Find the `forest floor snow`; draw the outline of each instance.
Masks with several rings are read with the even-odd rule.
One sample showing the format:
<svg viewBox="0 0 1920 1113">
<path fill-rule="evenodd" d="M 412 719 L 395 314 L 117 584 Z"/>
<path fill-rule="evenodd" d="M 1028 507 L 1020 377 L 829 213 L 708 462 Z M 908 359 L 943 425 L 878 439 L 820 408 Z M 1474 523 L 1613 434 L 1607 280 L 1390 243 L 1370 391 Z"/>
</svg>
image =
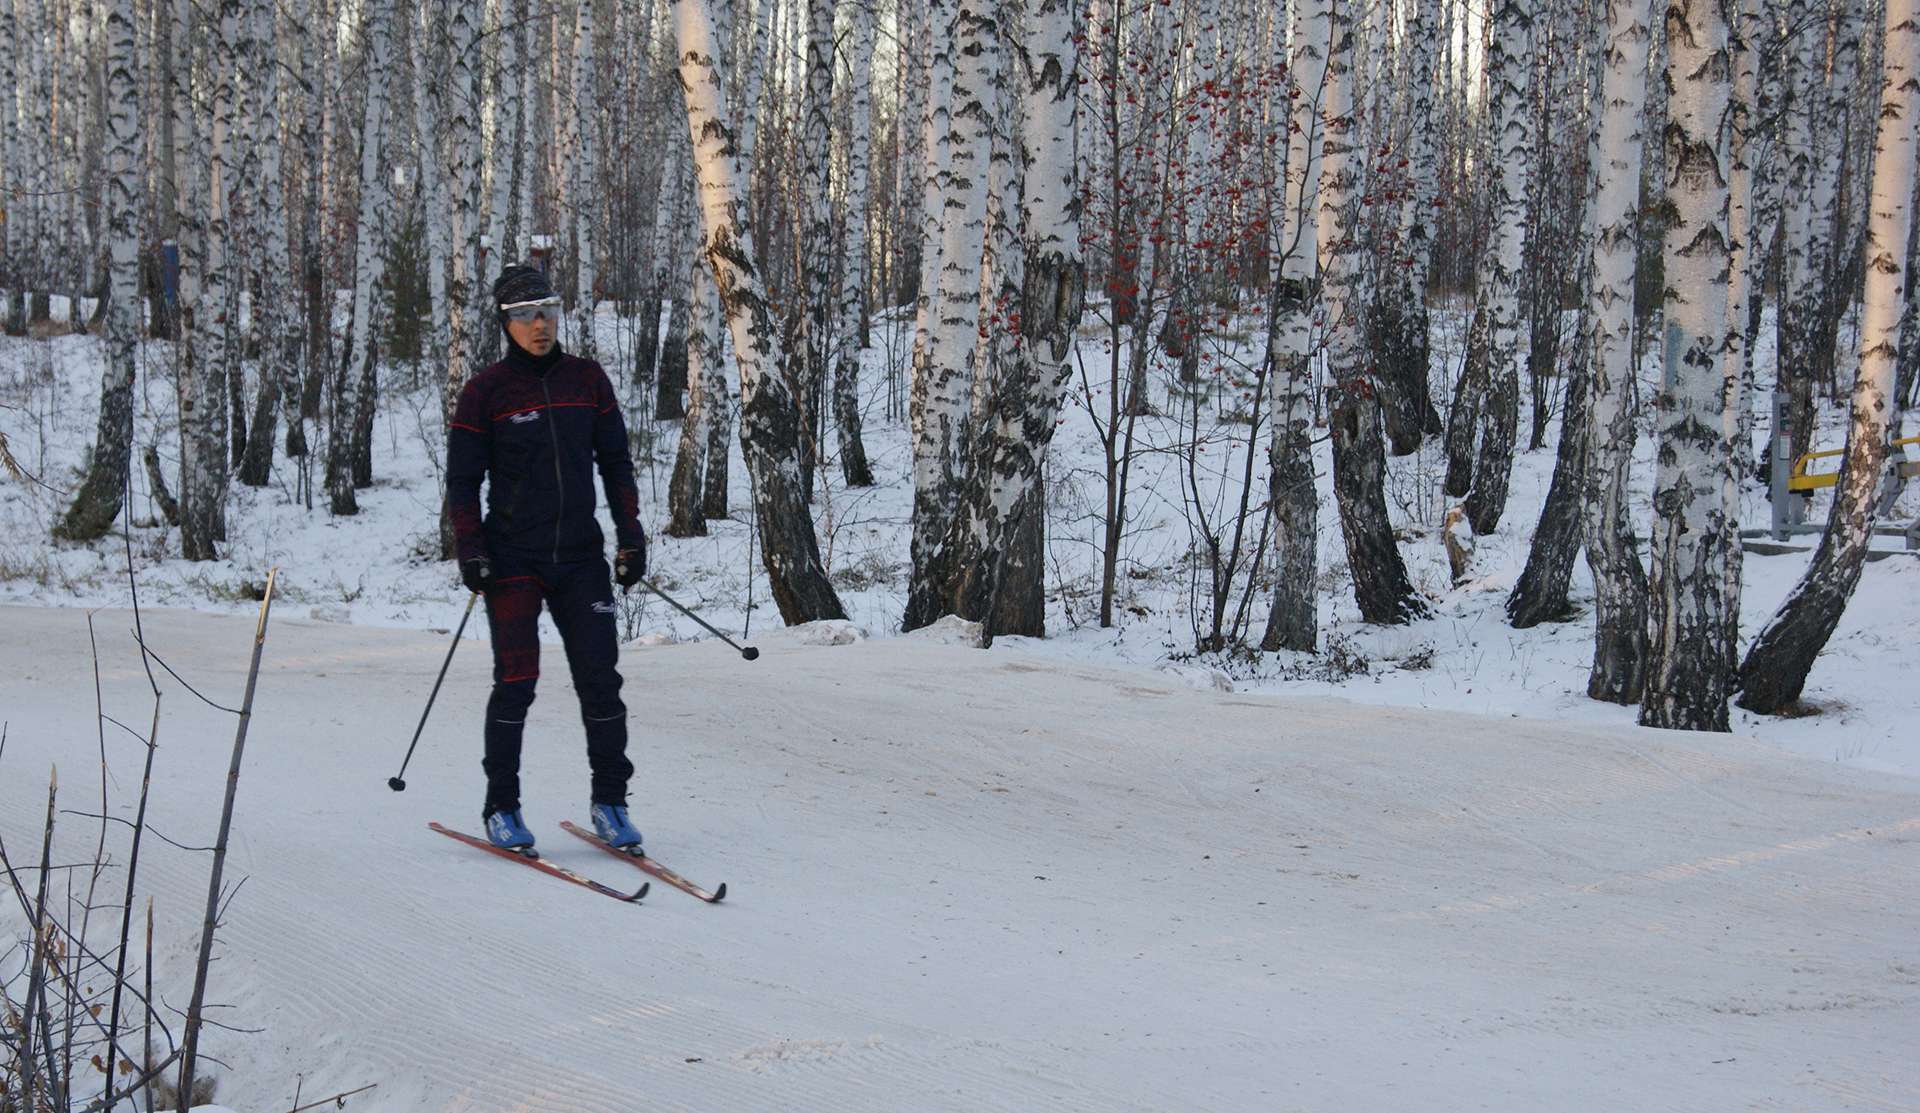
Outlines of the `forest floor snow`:
<svg viewBox="0 0 1920 1113">
<path fill-rule="evenodd" d="M 319 623 L 294 612 L 273 617 L 240 786 L 227 881 L 243 881 L 226 912 L 209 998 L 227 1006 L 206 1050 L 228 1065 L 218 1100 L 250 1113 L 288 1108 L 297 1075 L 310 1095 L 380 1084 L 348 1105 L 367 1111 L 895 1110 L 1876 1109 L 1920 1107 L 1920 985 L 1910 898 L 1920 884 L 1920 784 L 1786 754 L 1751 739 L 1444 712 L 1289 695 L 1198 691 L 1176 678 L 1064 661 L 1014 645 L 983 652 L 916 637 L 820 645 L 789 631 L 766 633 L 752 665 L 714 642 L 636 647 L 627 656 L 638 820 L 662 861 L 732 892 L 716 907 L 659 886 L 640 906 L 621 905 L 432 836 L 426 820 L 472 829 L 478 802 L 477 735 L 488 680 L 475 655 L 451 671 L 402 795 L 385 787 L 446 647 L 443 634 Z M 0 829 L 15 848 L 37 838 L 48 764 L 61 764 L 63 805 L 98 799 L 86 613 L 72 609 L 0 607 L 0 703 L 11 726 L 0 784 Z M 234 720 L 172 688 L 166 700 L 149 822 L 187 846 L 212 842 Z M 559 832 L 557 820 L 584 817 L 586 777 L 576 714 L 563 682 L 552 682 L 530 725 L 524 809 L 549 859 L 618 884 L 640 874 Z M 144 615 L 148 642 L 213 700 L 237 701 L 255 627 L 242 617 L 153 608 Z M 186 984 L 204 898 L 206 857 L 149 841 L 141 887 L 158 895 L 160 985 Z M 143 724 L 151 701 L 124 610 L 94 613 L 106 712 Z M 110 731 L 115 813 L 130 809 L 142 747 Z M 85 861 L 99 832 L 89 819 L 62 816 L 54 858 Z"/>
</svg>

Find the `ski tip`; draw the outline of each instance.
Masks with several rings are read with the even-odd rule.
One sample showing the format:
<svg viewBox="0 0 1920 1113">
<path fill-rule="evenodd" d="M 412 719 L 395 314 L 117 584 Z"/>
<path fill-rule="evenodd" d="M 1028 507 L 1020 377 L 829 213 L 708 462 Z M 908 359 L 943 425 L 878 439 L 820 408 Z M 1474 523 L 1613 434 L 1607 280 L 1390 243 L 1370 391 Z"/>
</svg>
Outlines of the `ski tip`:
<svg viewBox="0 0 1920 1113">
<path fill-rule="evenodd" d="M 718 903 L 726 898 L 727 892 L 727 884 L 723 882 L 718 885 L 716 889 L 708 900 L 708 903 Z"/>
<path fill-rule="evenodd" d="M 647 896 L 650 891 L 651 886 L 651 882 L 644 882 L 631 897 L 625 898 L 629 903 L 636 902 Z"/>
</svg>

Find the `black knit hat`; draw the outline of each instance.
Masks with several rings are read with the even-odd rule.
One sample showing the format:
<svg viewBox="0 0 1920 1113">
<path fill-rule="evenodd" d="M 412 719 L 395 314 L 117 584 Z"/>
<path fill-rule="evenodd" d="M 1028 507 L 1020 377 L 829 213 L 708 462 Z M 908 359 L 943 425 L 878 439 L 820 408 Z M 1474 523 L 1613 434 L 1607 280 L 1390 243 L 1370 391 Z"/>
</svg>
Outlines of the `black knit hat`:
<svg viewBox="0 0 1920 1113">
<path fill-rule="evenodd" d="M 498 319 L 504 324 L 506 315 L 499 310 L 500 306 L 555 297 L 555 292 L 545 273 L 534 267 L 516 264 L 507 266 L 493 285 L 492 291 Z"/>
</svg>

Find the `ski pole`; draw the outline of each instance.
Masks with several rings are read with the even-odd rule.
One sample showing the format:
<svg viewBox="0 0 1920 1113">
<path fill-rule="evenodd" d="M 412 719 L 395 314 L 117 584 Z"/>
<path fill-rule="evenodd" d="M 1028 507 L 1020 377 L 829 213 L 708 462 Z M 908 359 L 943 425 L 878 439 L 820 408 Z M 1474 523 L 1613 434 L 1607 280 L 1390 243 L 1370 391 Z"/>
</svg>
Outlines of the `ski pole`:
<svg viewBox="0 0 1920 1113">
<path fill-rule="evenodd" d="M 697 614 L 682 605 L 646 579 L 640 579 L 639 584 L 658 596 L 675 609 L 692 620 L 730 646 L 740 652 L 743 659 L 750 661 L 757 659 L 759 652 L 757 648 L 752 646 L 742 647 Z"/>
<path fill-rule="evenodd" d="M 405 769 L 411 758 L 454 653 L 474 605 L 481 596 L 477 592 L 471 594 L 438 675 L 401 767 L 400 774 L 389 779 L 388 784 L 393 791 L 400 792 L 407 788 L 403 777 Z"/>
</svg>

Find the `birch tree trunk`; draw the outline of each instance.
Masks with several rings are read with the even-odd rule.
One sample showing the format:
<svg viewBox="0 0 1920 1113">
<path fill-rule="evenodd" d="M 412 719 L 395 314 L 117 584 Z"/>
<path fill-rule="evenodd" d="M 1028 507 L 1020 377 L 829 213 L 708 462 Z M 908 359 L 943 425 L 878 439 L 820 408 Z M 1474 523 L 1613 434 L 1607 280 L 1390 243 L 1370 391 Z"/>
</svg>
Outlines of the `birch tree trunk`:
<svg viewBox="0 0 1920 1113">
<path fill-rule="evenodd" d="M 1541 161 L 1549 178 L 1537 192 L 1548 212 L 1537 215 L 1542 225 L 1553 230 L 1539 255 L 1547 272 L 1539 279 L 1546 288 L 1535 291 L 1534 350 L 1529 355 L 1529 372 L 1535 386 L 1536 430 L 1547 419 L 1540 385 L 1559 360 L 1542 358 L 1541 348 L 1558 351 L 1563 283 L 1572 278 L 1580 295 L 1580 309 L 1565 379 L 1565 398 L 1552 481 L 1529 547 L 1528 561 L 1505 606 L 1511 626 L 1522 629 L 1572 617 L 1568 593 L 1572 569 L 1581 551 L 1592 430 L 1587 419 L 1593 324 L 1589 296 L 1593 279 L 1590 257 L 1595 233 L 1595 192 L 1590 160 L 1583 165 L 1570 140 L 1545 131 L 1542 146 L 1553 150 L 1554 159 Z M 1580 79 L 1595 51 L 1575 34 L 1592 34 L 1590 27 L 1575 31 L 1574 9 L 1568 5 L 1556 25 L 1555 65 L 1576 71 L 1571 77 L 1554 74 L 1552 97 L 1558 102 L 1583 95 Z M 1592 137 L 1591 102 L 1564 104 L 1563 128 L 1577 136 Z M 1578 184 L 1579 202 L 1551 199 L 1554 189 Z M 1574 230 L 1558 227 L 1571 211 Z"/>
<path fill-rule="evenodd" d="M 1743 572 L 1744 551 L 1739 538 L 1740 485 L 1750 450 L 1751 401 L 1753 366 L 1746 333 L 1754 287 L 1752 267 L 1756 257 L 1753 212 L 1754 177 L 1753 164 L 1759 150 L 1752 140 L 1758 91 L 1758 52 L 1763 23 L 1758 0 L 1732 0 L 1733 22 L 1729 29 L 1729 46 L 1733 72 L 1726 134 L 1730 164 L 1728 226 L 1730 248 L 1722 423 L 1731 453 L 1722 497 L 1729 511 L 1721 521 L 1726 549 L 1726 589 L 1730 598 L 1738 599 Z M 1738 669 L 1738 608 L 1727 610 L 1728 630 L 1724 644 L 1729 653 L 1728 668 Z"/>
<path fill-rule="evenodd" d="M 994 385 L 976 446 L 975 469 L 954 522 L 949 547 L 952 572 L 948 601 L 953 613 L 982 624 L 988 642 L 1008 618 L 1024 618 L 1008 632 L 1031 634 L 1042 628 L 1043 614 L 1007 615 L 999 600 L 1028 515 L 1040 514 L 1040 471 L 1069 382 L 1071 349 L 1084 302 L 1085 270 L 1081 240 L 1081 202 L 1076 153 L 1079 52 L 1074 0 L 1035 0 L 1026 13 L 1024 38 L 1016 52 L 1014 73 L 1024 86 L 1020 157 L 1026 170 L 1020 191 L 1021 273 L 1018 322 L 1005 341 L 1013 346 L 1005 373 Z"/>
<path fill-rule="evenodd" d="M 1403 42 L 1409 55 L 1406 84 L 1407 112 L 1406 183 L 1398 210 L 1396 242 L 1376 305 L 1373 327 L 1382 366 L 1381 375 L 1388 387 L 1385 415 L 1390 448 L 1394 455 L 1407 455 L 1418 449 L 1426 433 L 1440 433 L 1444 428 L 1432 404 L 1429 377 L 1428 317 L 1425 297 L 1432 249 L 1432 216 L 1437 190 L 1433 100 L 1437 43 L 1431 15 L 1435 0 L 1410 0 L 1407 11 Z"/>
<path fill-rule="evenodd" d="M 867 3 L 854 2 L 847 5 L 848 39 L 841 75 L 845 83 L 849 120 L 845 135 L 844 230 L 840 239 L 842 262 L 834 356 L 833 405 L 843 479 L 848 487 L 871 487 L 875 480 L 864 448 L 859 387 L 862 322 L 869 268 L 869 152 L 872 141 L 871 78 L 875 37 L 873 12 Z"/>
<path fill-rule="evenodd" d="M 443 98 L 432 142 L 450 156 L 444 187 L 448 195 L 449 260 L 445 301 L 446 353 L 443 416 L 450 422 L 461 392 L 473 372 L 474 330 L 493 326 L 490 314 L 475 322 L 473 313 L 487 284 L 476 274 L 480 231 L 478 159 L 483 139 L 479 126 L 479 68 L 477 15 L 466 3 L 454 2 L 448 6 L 449 82 L 451 95 Z M 443 499 L 441 514 L 441 557 L 450 559 L 453 553 L 452 524 Z"/>
<path fill-rule="evenodd" d="M 1790 36 L 1790 102 L 1782 115 L 1785 211 L 1782 216 L 1782 295 L 1778 303 L 1775 390 L 1789 396 L 1783 415 L 1789 429 L 1790 452 L 1795 458 L 1809 450 L 1813 415 L 1812 388 L 1817 342 L 1819 298 L 1815 292 L 1823 277 L 1817 254 L 1814 182 L 1818 157 L 1815 135 L 1825 53 L 1824 17 L 1815 27 L 1813 0 L 1791 0 L 1786 12 Z"/>
<path fill-rule="evenodd" d="M 225 383 L 233 362 L 230 342 L 235 291 L 229 280 L 229 201 L 233 182 L 234 48 L 238 35 L 239 0 L 220 0 L 213 47 L 220 75 L 216 80 L 211 128 L 203 134 L 205 205 L 202 282 L 195 306 L 195 346 L 187 411 L 181 422 L 185 463 L 181 486 L 181 536 L 183 557 L 196 561 L 216 559 L 214 544 L 224 533 L 223 510 L 228 460 L 223 423 Z"/>
<path fill-rule="evenodd" d="M 1335 397 L 1330 417 L 1335 492 L 1357 601 L 1365 622 L 1397 625 L 1428 613 L 1411 586 L 1391 526 L 1384 496 L 1385 454 L 1378 385 L 1369 370 L 1361 312 L 1364 256 L 1359 239 L 1359 173 L 1366 151 L 1355 146 L 1353 12 L 1350 0 L 1335 0 L 1329 5 L 1331 33 L 1324 108 L 1323 165 L 1319 197 L 1318 244 L 1323 277 L 1321 299 L 1327 324 L 1327 361 Z"/>
<path fill-rule="evenodd" d="M 1728 237 L 1729 170 L 1722 130 L 1729 101 L 1730 60 L 1728 28 L 1717 0 L 1669 0 L 1666 12 L 1670 106 L 1664 138 L 1667 194 L 1675 213 L 1664 243 L 1666 288 L 1663 384 L 1659 404 L 1651 573 L 1649 666 L 1640 719 L 1643 725 L 1675 729 L 1726 731 L 1732 679 L 1729 611 L 1737 611 L 1738 595 L 1727 583 L 1728 544 L 1724 518 L 1737 511 L 1725 500 L 1732 448 L 1724 424 L 1726 401 L 1724 348 L 1728 325 L 1727 278 L 1731 249 Z"/>
<path fill-rule="evenodd" d="M 299 335 L 287 310 L 294 286 L 285 197 L 280 116 L 277 6 L 270 0 L 253 0 L 251 15 L 255 52 L 253 71 L 260 83 L 258 116 L 252 121 L 259 174 L 257 221 L 261 259 L 253 314 L 261 367 L 256 405 L 245 456 L 239 470 L 240 482 L 254 487 L 265 486 L 270 478 L 281 400 L 297 398 L 299 386 Z M 291 421 L 301 420 L 296 410 Z"/>
<path fill-rule="evenodd" d="M 979 325 L 981 252 L 986 232 L 987 169 L 995 104 L 993 80 L 1000 48 L 997 14 L 976 0 L 961 0 L 946 36 L 956 51 L 951 96 L 951 121 L 945 161 L 938 171 L 942 231 L 938 285 L 931 300 L 927 345 L 918 352 L 912 398 L 915 493 L 913 513 L 912 570 L 903 628 L 911 630 L 935 621 L 942 611 L 942 589 L 952 571 L 942 565 L 944 544 L 960 495 L 962 428 L 968 417 Z"/>
<path fill-rule="evenodd" d="M 1493 189 L 1494 222 L 1480 266 L 1479 299 L 1487 315 L 1487 361 L 1488 406 L 1482 418 L 1482 439 L 1464 509 L 1476 534 L 1492 533 L 1505 512 L 1513 466 L 1519 395 L 1519 285 L 1525 249 L 1527 174 L 1533 142 L 1528 86 L 1532 65 L 1532 16 L 1521 0 L 1499 0 L 1492 11 L 1493 35 L 1487 75 L 1495 143 Z"/>
<path fill-rule="evenodd" d="M 1755 641 L 1739 670 L 1740 706 L 1764 714 L 1778 713 L 1799 699 L 1816 658 L 1832 634 L 1860 577 L 1877 512 L 1877 491 L 1886 466 L 1902 312 L 1902 285 L 1907 279 L 1916 165 L 1916 127 L 1920 125 L 1920 4 L 1914 0 L 1886 0 L 1884 70 L 1875 139 L 1866 252 L 1866 295 L 1861 324 L 1859 368 L 1852 393 L 1846 456 L 1822 543 L 1800 581 Z"/>
<path fill-rule="evenodd" d="M 104 343 L 105 366 L 95 440 L 87 473 L 69 510 L 54 532 L 60 538 L 85 542 L 104 536 L 120 512 L 127 487 L 133 437 L 132 398 L 142 307 L 139 288 L 141 165 L 139 154 L 142 117 L 141 84 L 135 45 L 135 6 L 132 0 L 115 0 L 107 12 L 108 62 L 107 172 L 105 182 L 110 264 L 110 287 Z"/>
<path fill-rule="evenodd" d="M 599 118 L 594 43 L 593 0 L 576 0 L 573 63 L 573 133 L 575 138 L 571 207 L 574 246 L 576 251 L 575 340 L 578 355 L 593 359 L 596 349 L 593 326 L 598 279 L 594 240 L 596 207 L 600 193 L 598 182 L 598 126 Z"/>
<path fill-rule="evenodd" d="M 491 249 L 491 261 L 497 270 L 525 259 L 518 205 L 528 177 L 527 104 L 523 91 L 521 71 L 527 57 L 525 0 L 499 0 L 498 11 L 505 26 L 500 29 L 495 63 L 494 100 L 497 110 L 507 113 L 505 121 L 495 116 L 489 199 L 487 205 L 487 241 Z"/>
<path fill-rule="evenodd" d="M 369 0 L 363 39 L 368 85 L 362 118 L 359 211 L 356 227 L 352 320 L 347 359 L 336 374 L 328 458 L 327 484 L 333 514 L 356 515 L 358 507 L 343 440 L 352 434 L 344 418 L 349 386 L 357 375 L 363 378 L 374 356 L 374 286 L 381 281 L 384 268 L 380 247 L 386 208 L 386 161 L 383 156 L 387 122 L 391 64 L 392 0 Z"/>
<path fill-rule="evenodd" d="M 831 327 L 834 323 L 833 204 L 830 182 L 832 151 L 830 120 L 833 104 L 834 0 L 807 0 L 808 27 L 805 45 L 805 93 L 802 107 L 801 140 L 804 226 L 801 233 L 803 348 L 796 363 L 795 385 L 801 412 L 802 437 L 800 463 L 801 483 L 811 499 L 821 425 L 817 406 L 833 346 Z"/>
<path fill-rule="evenodd" d="M 1275 396 L 1269 452 L 1269 494 L 1275 520 L 1276 585 L 1261 649 L 1313 652 L 1317 647 L 1318 490 L 1311 451 L 1314 431 L 1313 376 L 1308 356 L 1314 280 L 1318 262 L 1318 200 L 1321 183 L 1321 112 L 1326 83 L 1331 11 L 1326 0 L 1302 0 L 1292 6 L 1291 90 L 1286 174 L 1276 251 L 1282 261 L 1275 289 L 1269 345 Z"/>
<path fill-rule="evenodd" d="M 424 241 L 427 261 L 426 303 L 423 308 L 426 327 L 421 341 L 429 353 L 448 352 L 447 271 L 451 248 L 448 235 L 452 220 L 452 201 L 442 160 L 442 132 L 449 96 L 443 56 L 446 31 L 443 19 L 444 5 L 435 0 L 421 4 L 421 13 L 410 28 L 414 123 L 417 161 L 416 179 L 425 221 Z"/>
<path fill-rule="evenodd" d="M 753 483 L 765 565 L 776 604 L 787 624 L 846 616 L 820 561 L 811 515 L 798 481 L 799 428 L 797 408 L 779 376 L 780 342 L 754 262 L 753 242 L 745 220 L 747 201 L 733 126 L 715 62 L 717 51 L 708 0 L 674 0 L 679 79 L 685 94 L 701 200 L 702 254 L 713 269 L 716 287 L 730 327 L 741 378 L 743 448 Z"/>
<path fill-rule="evenodd" d="M 724 372 L 714 365 L 722 348 L 716 333 L 722 325 L 711 273 L 696 267 L 691 277 L 685 351 L 688 391 L 674 467 L 669 484 L 669 519 L 665 533 L 675 537 L 705 536 L 704 487 L 707 472 L 714 384 Z M 721 401 L 725 398 L 724 383 L 721 379 Z"/>
<path fill-rule="evenodd" d="M 918 129 L 921 164 L 918 226 L 914 229 L 920 245 L 918 279 L 916 285 L 915 341 L 912 358 L 913 390 L 917 390 L 938 312 L 934 294 L 940 279 L 944 221 L 941 167 L 947 165 L 955 65 L 953 35 L 956 17 L 955 0 L 916 0 L 922 14 L 922 79 L 925 89 L 919 100 L 922 111 Z M 910 419 L 920 403 L 909 400 Z"/>
<path fill-rule="evenodd" d="M 6 80 L 0 86 L 0 187 L 8 198 L 31 190 L 22 135 L 25 130 L 21 115 L 30 94 L 27 87 L 31 73 L 25 49 L 10 49 L 0 69 Z M 13 337 L 26 333 L 24 254 L 29 241 L 24 228 L 27 205 L 15 200 L 8 220 L 0 221 L 0 281 L 7 288 L 6 305 L 0 308 L 0 331 Z M 21 43 L 15 0 L 0 0 L 0 30 L 8 43 Z"/>
</svg>

